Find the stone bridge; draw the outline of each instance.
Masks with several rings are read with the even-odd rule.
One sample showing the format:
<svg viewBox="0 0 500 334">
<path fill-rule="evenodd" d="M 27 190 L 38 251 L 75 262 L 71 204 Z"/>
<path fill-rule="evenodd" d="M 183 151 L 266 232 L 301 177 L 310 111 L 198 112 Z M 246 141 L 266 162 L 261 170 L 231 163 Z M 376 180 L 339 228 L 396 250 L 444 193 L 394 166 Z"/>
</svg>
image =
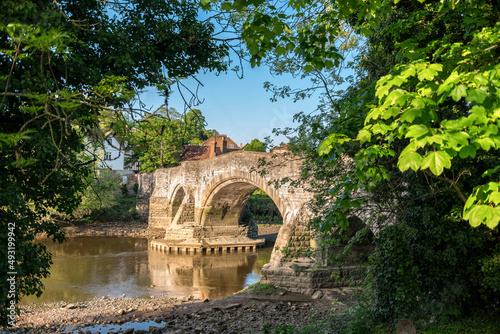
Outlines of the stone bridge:
<svg viewBox="0 0 500 334">
<path fill-rule="evenodd" d="M 260 152 L 236 151 L 199 161 L 184 161 L 177 167 L 157 170 L 154 174 L 140 174 L 137 204 L 138 212 L 149 217 L 149 226 L 151 230 L 166 231 L 164 239 L 166 244 L 171 240 L 182 240 L 184 246 L 192 245 L 213 238 L 236 237 L 256 237 L 248 227 L 240 225 L 240 216 L 250 195 L 257 189 L 262 189 L 275 203 L 283 218 L 283 225 L 280 229 L 270 261 L 261 272 L 261 281 L 267 282 L 299 292 L 310 293 L 321 285 L 317 283 L 320 271 L 311 269 L 313 260 L 306 258 L 295 260 L 286 257 L 282 250 L 284 246 L 288 249 L 314 247 L 315 243 L 308 233 L 306 226 L 310 217 L 306 204 L 313 196 L 303 189 L 289 188 L 286 184 L 276 188 L 273 184 L 276 180 L 284 178 L 296 179 L 299 175 L 302 162 L 281 153 L 275 154 Z M 257 172 L 262 158 L 272 162 L 271 166 L 266 168 L 264 173 Z"/>
</svg>

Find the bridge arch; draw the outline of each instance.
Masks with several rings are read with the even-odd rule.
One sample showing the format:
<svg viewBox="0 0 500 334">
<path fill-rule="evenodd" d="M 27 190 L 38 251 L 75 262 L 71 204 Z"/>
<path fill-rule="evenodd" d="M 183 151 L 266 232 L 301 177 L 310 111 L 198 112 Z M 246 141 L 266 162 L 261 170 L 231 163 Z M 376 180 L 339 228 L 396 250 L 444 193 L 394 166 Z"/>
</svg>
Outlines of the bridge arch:
<svg viewBox="0 0 500 334">
<path fill-rule="evenodd" d="M 185 198 L 187 194 L 182 185 L 178 184 L 174 189 L 172 193 L 171 200 L 168 207 L 168 210 L 171 214 L 172 219 L 171 226 L 174 226 L 178 224 L 185 205 Z"/>
<path fill-rule="evenodd" d="M 244 207 L 251 194 L 257 189 L 261 189 L 271 198 L 283 217 L 287 213 L 289 205 L 287 200 L 281 197 L 273 187 L 268 185 L 267 181 L 256 173 L 251 173 L 243 171 L 232 171 L 231 173 L 218 175 L 206 186 L 205 191 L 200 198 L 201 209 L 196 221 L 202 226 L 227 225 L 232 225 L 237 224 L 239 220 Z"/>
</svg>

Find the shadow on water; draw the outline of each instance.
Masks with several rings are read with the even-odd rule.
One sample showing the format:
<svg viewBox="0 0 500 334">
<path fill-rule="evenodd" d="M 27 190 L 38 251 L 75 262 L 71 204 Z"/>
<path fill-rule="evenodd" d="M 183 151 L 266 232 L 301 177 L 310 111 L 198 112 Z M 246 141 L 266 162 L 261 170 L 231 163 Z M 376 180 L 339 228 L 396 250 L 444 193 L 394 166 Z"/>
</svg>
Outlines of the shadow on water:
<svg viewBox="0 0 500 334">
<path fill-rule="evenodd" d="M 200 298 L 216 299 L 232 294 L 259 280 L 260 268 L 269 261 L 272 247 L 260 249 L 256 252 L 244 252 L 224 254 L 195 255 L 183 254 L 167 254 L 148 249 L 147 238 L 97 237 L 81 237 L 79 238 L 68 238 L 66 242 L 60 245 L 45 240 L 49 252 L 53 254 L 53 264 L 51 268 L 51 276 L 43 281 L 45 288 L 43 295 L 38 299 L 33 296 L 24 297 L 22 303 L 39 302 L 55 302 L 59 301 L 76 302 L 103 296 L 118 297 L 122 296 L 143 298 L 164 295 L 171 297 L 183 297 L 191 295 Z"/>
</svg>

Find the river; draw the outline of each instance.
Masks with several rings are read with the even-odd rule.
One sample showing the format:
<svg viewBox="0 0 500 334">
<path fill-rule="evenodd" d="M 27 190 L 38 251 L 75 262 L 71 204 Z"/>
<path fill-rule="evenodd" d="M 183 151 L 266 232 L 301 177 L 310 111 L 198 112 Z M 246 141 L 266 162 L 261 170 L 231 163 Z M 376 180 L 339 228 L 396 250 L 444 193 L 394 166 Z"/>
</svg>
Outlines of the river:
<svg viewBox="0 0 500 334">
<path fill-rule="evenodd" d="M 167 254 L 148 248 L 148 241 L 144 238 L 112 237 L 80 237 L 68 239 L 62 244 L 55 244 L 50 241 L 44 241 L 49 252 L 53 253 L 53 264 L 50 270 L 51 276 L 43 281 L 45 289 L 41 297 L 30 296 L 24 297 L 22 303 L 55 302 L 59 301 L 76 302 L 104 296 L 115 297 L 133 297 L 146 298 L 152 296 L 186 297 L 191 295 L 203 299 L 212 299 L 221 298 L 241 290 L 259 280 L 261 267 L 269 261 L 272 249 L 271 247 L 259 249 L 255 252 L 246 252 L 192 255 L 188 254 Z"/>
</svg>

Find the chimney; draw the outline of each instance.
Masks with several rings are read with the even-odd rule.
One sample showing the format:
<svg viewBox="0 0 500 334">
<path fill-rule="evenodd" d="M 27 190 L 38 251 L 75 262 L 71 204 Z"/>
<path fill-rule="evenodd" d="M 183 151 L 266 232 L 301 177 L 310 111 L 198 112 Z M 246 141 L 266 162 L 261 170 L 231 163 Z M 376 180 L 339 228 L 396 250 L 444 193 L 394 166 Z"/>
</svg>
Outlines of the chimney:
<svg viewBox="0 0 500 334">
<path fill-rule="evenodd" d="M 216 139 L 215 137 L 213 143 L 210 144 L 211 148 L 209 152 L 209 158 L 214 157 L 217 155 L 217 151 L 216 153 L 217 147 Z"/>
</svg>

